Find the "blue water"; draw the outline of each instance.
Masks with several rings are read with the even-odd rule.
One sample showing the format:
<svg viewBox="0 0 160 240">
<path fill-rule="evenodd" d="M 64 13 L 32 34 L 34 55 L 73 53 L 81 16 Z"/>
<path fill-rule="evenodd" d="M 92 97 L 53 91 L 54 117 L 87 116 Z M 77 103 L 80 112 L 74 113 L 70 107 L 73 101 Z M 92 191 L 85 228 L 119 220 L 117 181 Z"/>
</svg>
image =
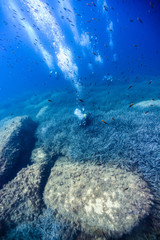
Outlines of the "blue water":
<svg viewBox="0 0 160 240">
<path fill-rule="evenodd" d="M 159 185 L 160 177 L 159 150 L 160 142 L 159 132 L 160 102 L 160 0 L 149 1 L 145 0 L 98 0 L 92 1 L 88 0 L 1 0 L 0 17 L 0 119 L 13 116 L 28 115 L 39 124 L 37 132 L 37 148 L 43 146 L 45 151 L 56 154 L 64 155 L 82 162 L 91 161 L 98 163 L 112 161 L 125 169 L 138 172 L 150 186 L 151 191 L 155 192 L 156 198 L 160 197 Z"/>
<path fill-rule="evenodd" d="M 67 78 L 72 83 L 73 79 L 81 84 L 87 81 L 95 81 L 100 82 L 104 76 L 112 76 L 114 83 L 119 81 L 128 82 L 140 81 L 143 77 L 148 76 L 151 78 L 159 76 L 159 67 L 160 55 L 159 51 L 160 33 L 158 25 L 160 20 L 160 6 L 159 1 L 153 1 L 153 9 L 148 1 L 107 1 L 95 1 L 96 8 L 91 2 L 79 1 L 38 1 L 36 3 L 21 1 L 1 0 L 0 43 L 1 51 L 0 94 L 1 100 L 6 99 L 13 95 L 17 95 L 27 91 L 45 90 L 46 88 L 53 89 L 58 85 L 64 86 Z M 60 48 L 66 55 L 60 56 L 61 60 L 56 58 L 60 54 Z M 64 66 L 60 65 L 60 61 L 65 61 Z M 73 75 L 68 72 L 72 69 L 74 71 Z M 70 61 L 70 66 L 67 67 L 67 61 Z M 53 71 L 52 76 L 50 78 L 50 71 Z M 48 53 L 45 57 L 44 50 Z M 137 18 L 142 19 L 141 23 Z M 43 59 L 48 56 L 49 59 Z M 140 78 L 136 79 L 137 75 Z"/>
</svg>

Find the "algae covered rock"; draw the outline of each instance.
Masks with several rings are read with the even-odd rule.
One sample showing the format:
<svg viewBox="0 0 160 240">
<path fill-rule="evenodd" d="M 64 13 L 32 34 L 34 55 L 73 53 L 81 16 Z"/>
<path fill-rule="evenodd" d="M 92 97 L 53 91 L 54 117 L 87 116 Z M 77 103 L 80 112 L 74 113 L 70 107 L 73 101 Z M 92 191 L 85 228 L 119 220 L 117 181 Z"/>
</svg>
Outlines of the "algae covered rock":
<svg viewBox="0 0 160 240">
<path fill-rule="evenodd" d="M 0 235 L 6 232 L 10 228 L 15 226 L 20 223 L 34 220 L 38 217 L 41 212 L 43 207 L 42 194 L 43 190 L 44 170 L 44 166 L 39 164 L 34 164 L 30 166 L 21 170 L 14 179 L 4 186 L 0 191 Z"/>
<path fill-rule="evenodd" d="M 67 162 L 64 158 L 60 158 L 56 163 L 52 170 L 44 191 L 44 200 L 46 205 L 51 208 L 57 215 L 57 217 L 62 218 L 69 222 L 72 225 L 76 225 L 77 229 L 89 236 L 95 236 L 89 239 L 98 239 L 98 237 L 119 237 L 126 233 L 130 232 L 139 222 L 141 220 L 149 214 L 153 198 L 147 185 L 138 175 L 132 173 L 113 166 L 112 167 L 105 165 L 95 165 L 87 163 L 85 164 Z"/>
<path fill-rule="evenodd" d="M 32 152 L 31 157 L 31 162 L 34 163 L 41 163 L 46 162 L 50 159 L 46 152 L 45 151 L 42 147 L 37 147 L 39 148 L 35 148 Z"/>
<path fill-rule="evenodd" d="M 64 222 L 59 222 L 55 217 L 51 209 L 47 209 L 43 211 L 43 212 L 36 221 L 35 221 L 24 223 L 19 224 L 17 227 L 10 229 L 7 233 L 1 240 L 76 240 L 75 236 L 76 236 L 74 229 L 71 229 L 68 224 L 67 226 Z M 83 240 L 88 240 L 84 238 L 83 238 Z"/>
<path fill-rule="evenodd" d="M 34 132 L 35 134 L 36 124 L 30 117 L 26 116 L 21 116 L 23 117 L 16 117 L 8 120 L 6 119 L 0 121 L 0 188 L 6 183 L 13 178 L 16 174 L 21 168 L 26 166 L 29 160 L 31 152 L 33 148 L 35 141 Z"/>
</svg>

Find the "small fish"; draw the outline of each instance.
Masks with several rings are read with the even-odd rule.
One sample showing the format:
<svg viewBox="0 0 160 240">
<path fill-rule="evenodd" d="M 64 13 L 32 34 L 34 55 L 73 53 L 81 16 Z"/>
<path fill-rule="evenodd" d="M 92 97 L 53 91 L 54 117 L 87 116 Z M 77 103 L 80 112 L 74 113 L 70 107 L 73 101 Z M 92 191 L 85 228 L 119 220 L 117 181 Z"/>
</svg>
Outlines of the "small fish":
<svg viewBox="0 0 160 240">
<path fill-rule="evenodd" d="M 139 46 L 135 44 L 132 46 L 137 47 Z"/>
<path fill-rule="evenodd" d="M 142 18 L 137 17 L 137 20 L 142 23 L 144 22 L 140 19 Z"/>
<path fill-rule="evenodd" d="M 124 191 L 128 190 L 128 188 L 124 188 Z"/>
<path fill-rule="evenodd" d="M 103 165 L 101 163 L 97 163 L 98 167 L 99 166 Z"/>
<path fill-rule="evenodd" d="M 152 98 L 153 101 L 156 99 Z"/>
<path fill-rule="evenodd" d="M 92 20 L 97 21 L 99 20 L 95 18 L 91 18 L 93 19 Z"/>
<path fill-rule="evenodd" d="M 130 85 L 128 89 L 132 88 L 133 86 L 134 85 Z"/>
<path fill-rule="evenodd" d="M 135 20 L 131 19 L 128 21 L 132 22 Z"/>
<path fill-rule="evenodd" d="M 89 3 L 86 3 L 86 5 L 91 6 Z"/>
<path fill-rule="evenodd" d="M 104 124 L 108 124 L 106 121 L 102 120 L 101 120 Z"/>
<path fill-rule="evenodd" d="M 108 11 L 108 9 L 106 5 L 103 6 L 106 11 Z"/>
<path fill-rule="evenodd" d="M 92 53 L 96 56 L 98 55 L 94 52 Z"/>
<path fill-rule="evenodd" d="M 149 84 L 153 83 L 152 82 L 152 80 L 150 80 Z"/>
<path fill-rule="evenodd" d="M 145 114 L 146 114 L 150 111 L 146 111 Z"/>
<path fill-rule="evenodd" d="M 93 1 L 92 3 L 96 8 L 96 5 Z"/>
<path fill-rule="evenodd" d="M 151 0 L 150 5 L 153 9 L 153 4 Z"/>
<path fill-rule="evenodd" d="M 49 99 L 48 101 L 51 102 L 53 101 Z"/>
<path fill-rule="evenodd" d="M 115 120 L 112 116 L 112 120 L 114 120 L 115 122 Z"/>
<path fill-rule="evenodd" d="M 73 22 L 68 18 L 66 19 L 70 22 Z"/>
<path fill-rule="evenodd" d="M 151 105 L 151 107 L 154 107 L 154 105 Z"/>
<path fill-rule="evenodd" d="M 81 102 L 85 102 L 81 99 L 77 99 Z"/>
<path fill-rule="evenodd" d="M 133 103 L 132 103 L 128 106 L 131 107 L 135 104 Z"/>
</svg>

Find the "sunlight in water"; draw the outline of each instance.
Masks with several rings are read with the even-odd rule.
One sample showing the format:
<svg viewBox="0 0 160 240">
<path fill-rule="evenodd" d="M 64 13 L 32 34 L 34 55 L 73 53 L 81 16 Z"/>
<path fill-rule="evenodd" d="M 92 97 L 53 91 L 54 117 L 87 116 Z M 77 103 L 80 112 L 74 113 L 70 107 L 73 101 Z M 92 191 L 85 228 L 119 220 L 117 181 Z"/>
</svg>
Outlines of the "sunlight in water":
<svg viewBox="0 0 160 240">
<path fill-rule="evenodd" d="M 22 2 L 29 7 L 29 10 L 36 24 L 36 25 L 45 35 L 54 46 L 55 53 L 57 58 L 57 63 L 59 67 L 64 74 L 66 79 L 72 79 L 76 89 L 79 90 L 78 77 L 78 68 L 76 64 L 74 63 L 71 51 L 66 44 L 65 40 L 65 36 L 64 36 L 60 27 L 56 19 L 47 4 L 44 3 L 39 0 L 33 2 L 33 1 L 29 0 L 26 2 L 23 0 L 20 1 Z M 74 19 L 71 20 L 75 21 Z"/>
<path fill-rule="evenodd" d="M 61 14 L 63 11 L 63 17 L 68 20 L 67 22 L 74 36 L 75 41 L 77 42 L 81 41 L 80 40 L 77 27 L 76 22 L 74 10 L 72 7 L 72 6 L 69 0 L 65 1 L 63 1 L 59 2 L 58 9 L 59 10 L 58 13 L 61 18 Z"/>
<path fill-rule="evenodd" d="M 49 68 L 53 68 L 53 61 L 52 57 L 42 44 L 41 45 L 40 40 L 38 36 L 32 26 L 27 21 L 27 20 L 23 22 L 23 25 L 33 45 L 35 43 L 35 39 L 37 40 L 36 42 L 36 46 L 40 52 Z M 8 5 L 10 12 L 11 15 L 12 13 L 11 11 L 15 10 L 17 15 L 16 21 L 18 18 L 19 23 L 21 23 L 21 19 L 25 18 L 24 17 L 24 15 L 22 15 L 18 6 L 11 0 L 9 0 L 9 4 Z"/>
</svg>

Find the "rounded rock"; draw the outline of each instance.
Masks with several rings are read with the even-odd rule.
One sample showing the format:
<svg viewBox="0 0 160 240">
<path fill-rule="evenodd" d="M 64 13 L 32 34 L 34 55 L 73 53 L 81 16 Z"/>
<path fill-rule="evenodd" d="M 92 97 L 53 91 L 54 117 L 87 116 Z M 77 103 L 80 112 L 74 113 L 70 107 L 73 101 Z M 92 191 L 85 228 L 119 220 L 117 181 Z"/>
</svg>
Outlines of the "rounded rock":
<svg viewBox="0 0 160 240">
<path fill-rule="evenodd" d="M 148 187 L 146 182 L 142 180 L 139 176 L 131 172 L 118 168 L 115 166 L 110 167 L 106 165 L 100 165 L 84 164 L 67 162 L 65 159 L 61 158 L 56 163 L 52 170 L 44 191 L 44 199 L 46 206 L 54 210 L 58 217 L 64 219 L 74 226 L 76 225 L 77 229 L 90 236 L 102 237 L 119 237 L 126 233 L 129 233 L 139 222 L 141 220 L 149 214 L 152 203 L 153 197 Z"/>
</svg>

